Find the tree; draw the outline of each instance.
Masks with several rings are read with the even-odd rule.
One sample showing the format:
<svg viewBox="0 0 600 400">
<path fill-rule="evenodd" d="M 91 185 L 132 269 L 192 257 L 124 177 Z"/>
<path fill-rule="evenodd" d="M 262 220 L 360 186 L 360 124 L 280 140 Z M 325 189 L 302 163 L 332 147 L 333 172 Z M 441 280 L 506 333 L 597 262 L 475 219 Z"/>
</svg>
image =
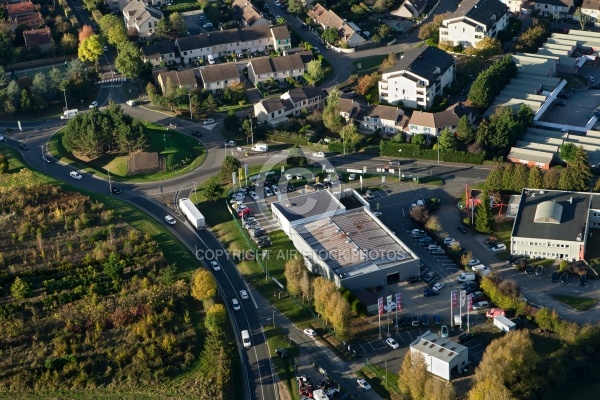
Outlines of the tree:
<svg viewBox="0 0 600 400">
<path fill-rule="evenodd" d="M 223 122 L 224 128 L 231 132 L 236 132 L 240 126 L 240 121 L 236 114 L 233 110 L 230 110 L 225 117 Z"/>
<path fill-rule="evenodd" d="M 588 161 L 588 157 L 587 153 L 582 146 L 578 146 L 572 161 L 566 169 L 561 172 L 559 183 L 559 188 L 562 190 L 575 190 L 584 191 L 589 190 L 589 186 L 592 176 L 590 165 Z"/>
<path fill-rule="evenodd" d="M 65 34 L 64 34 L 60 42 L 60 52 L 64 55 L 72 54 L 76 52 L 78 44 L 77 39 L 73 34 L 67 33 Z"/>
<path fill-rule="evenodd" d="M 502 43 L 497 39 L 486 36 L 477 43 L 475 47 L 469 47 L 465 50 L 465 54 L 477 56 L 486 59 L 498 55 L 502 53 Z"/>
<path fill-rule="evenodd" d="M 204 324 L 208 332 L 215 334 L 221 332 L 227 321 L 227 315 L 226 310 L 223 304 L 218 303 L 211 306 L 206 312 Z"/>
<path fill-rule="evenodd" d="M 246 99 L 246 88 L 243 82 L 236 82 L 227 87 L 224 92 L 224 98 L 233 104 L 235 104 L 241 101 Z"/>
<path fill-rule="evenodd" d="M 10 288 L 12 296 L 16 298 L 17 299 L 21 299 L 25 298 L 29 295 L 30 291 L 30 287 L 28 283 L 23 280 L 19 277 L 16 277 L 13 283 Z"/>
<path fill-rule="evenodd" d="M 78 51 L 78 58 L 82 61 L 87 61 L 97 63 L 98 59 L 103 53 L 103 49 L 104 43 L 102 37 L 96 34 L 85 39 L 80 45 Z"/>
<path fill-rule="evenodd" d="M 177 12 L 173 12 L 169 17 L 170 27 L 171 33 L 176 37 L 181 37 L 185 35 L 187 30 L 184 18 Z"/>
<path fill-rule="evenodd" d="M 325 29 L 321 36 L 324 41 L 331 44 L 335 44 L 339 38 L 339 32 L 337 28 L 328 28 L 326 29 Z"/>
<path fill-rule="evenodd" d="M 440 231 L 441 229 L 441 225 L 439 219 L 435 216 L 431 216 L 427 221 L 425 224 L 425 228 L 429 230 L 436 231 Z"/>
<path fill-rule="evenodd" d="M 385 71 L 390 68 L 394 66 L 399 60 L 399 58 L 398 53 L 391 53 L 385 58 L 380 67 L 380 71 Z"/>
<path fill-rule="evenodd" d="M 574 161 L 577 151 L 577 146 L 572 143 L 566 143 L 561 146 L 559 151 L 560 157 L 564 162 L 570 163 Z"/>
<path fill-rule="evenodd" d="M 0 60 L 2 60 L 4 65 L 8 64 L 12 62 L 14 57 L 14 49 L 13 45 L 12 40 L 9 34 L 4 32 L 0 32 Z"/>
<path fill-rule="evenodd" d="M 20 101 L 20 109 L 22 112 L 31 111 L 32 106 L 31 102 L 31 98 L 29 92 L 25 89 L 24 88 L 21 92 Z"/>
<path fill-rule="evenodd" d="M 413 134 L 410 141 L 411 141 L 411 144 L 416 145 L 420 147 L 422 147 L 426 146 L 427 142 L 427 136 L 424 134 Z"/>
<path fill-rule="evenodd" d="M 429 218 L 429 214 L 427 208 L 417 205 L 410 210 L 410 217 L 415 221 L 421 223 L 425 223 Z"/>
<path fill-rule="evenodd" d="M 1 88 L 5 87 L 8 83 L 8 80 L 7 75 L 3 67 L 1 65 L 0 68 L 0 88 Z"/>
<path fill-rule="evenodd" d="M 560 177 L 561 174 L 559 170 L 555 168 L 552 168 L 544 173 L 543 188 L 546 189 L 556 189 L 559 187 L 559 183 Z"/>
<path fill-rule="evenodd" d="M 217 292 L 217 284 L 213 276 L 208 270 L 204 269 L 197 269 L 192 276 L 190 284 L 191 292 L 192 297 L 200 301 L 204 302 L 207 300 L 214 298 Z"/>
<path fill-rule="evenodd" d="M 325 126 L 329 130 L 334 133 L 339 133 L 342 127 L 346 125 L 346 122 L 343 117 L 339 114 L 339 110 L 338 103 L 340 96 L 340 92 L 334 89 L 329 94 L 327 98 L 326 105 L 323 112 L 323 122 Z"/>
<path fill-rule="evenodd" d="M 241 164 L 240 160 L 231 155 L 227 155 L 220 169 L 221 181 L 225 183 L 232 181 L 232 172 L 238 172 L 239 168 L 241 168 Z"/>
<path fill-rule="evenodd" d="M 304 13 L 305 9 L 304 5 L 301 0 L 289 0 L 287 4 L 288 6 L 287 8 L 290 14 L 297 15 Z"/>
<path fill-rule="evenodd" d="M 475 223 L 475 227 L 478 232 L 483 233 L 489 233 L 493 231 L 493 216 L 490 207 L 490 201 L 489 197 L 488 192 L 484 190 L 481 195 L 481 204 L 476 207 Z"/>
<path fill-rule="evenodd" d="M 311 61 L 310 61 L 307 66 L 307 73 L 311 79 L 312 79 L 316 82 L 317 82 L 324 78 L 325 74 L 325 68 L 323 67 L 321 59 L 315 59 Z"/>
<path fill-rule="evenodd" d="M 288 156 L 286 160 L 286 164 L 290 167 L 302 167 L 307 164 L 307 160 L 305 155 L 303 151 L 299 146 L 295 145 L 295 146 L 288 150 Z"/>
<path fill-rule="evenodd" d="M 487 380 L 476 383 L 468 393 L 468 400 L 517 400 L 511 394 L 509 389 L 508 389 L 503 385 L 499 385 L 494 382 L 490 380 Z"/>
<path fill-rule="evenodd" d="M 218 105 L 211 93 L 203 103 L 202 106 L 205 112 L 209 114 L 214 112 L 218 109 Z"/>
<path fill-rule="evenodd" d="M 438 400 L 442 399 L 447 400 L 452 400 L 456 399 L 456 393 L 454 387 L 451 383 L 429 377 L 426 383 L 424 391 L 424 400 Z"/>
<path fill-rule="evenodd" d="M 126 29 L 123 20 L 115 15 L 108 14 L 103 16 L 99 22 L 99 25 L 101 30 L 109 43 L 119 49 L 128 41 L 128 37 Z"/>
<path fill-rule="evenodd" d="M 362 96 L 367 94 L 377 83 L 378 77 L 376 73 L 371 73 L 373 74 L 368 74 L 363 76 L 358 79 L 355 90 L 357 94 Z"/>
<path fill-rule="evenodd" d="M 540 169 L 536 167 L 532 167 L 529 174 L 528 184 L 527 187 L 535 189 L 539 189 L 544 187 L 543 185 L 543 181 L 544 177 Z"/>
<path fill-rule="evenodd" d="M 308 274 L 308 271 L 305 269 L 302 274 L 299 284 L 303 300 L 310 300 L 312 296 L 312 287 L 310 278 Z"/>
<path fill-rule="evenodd" d="M 591 16 L 583 12 L 581 7 L 578 7 L 575 11 L 573 15 L 574 19 L 578 20 L 582 31 L 585 30 L 585 26 L 590 22 L 591 22 Z"/>
<path fill-rule="evenodd" d="M 454 135 L 451 131 L 446 128 L 444 128 L 441 133 L 438 139 L 438 145 L 440 146 L 440 150 L 446 151 L 449 150 L 455 150 L 456 146 L 456 140 Z"/>
<path fill-rule="evenodd" d="M 32 82 L 31 89 L 32 94 L 36 96 L 43 97 L 47 96 L 48 92 L 48 82 L 45 74 L 40 72 L 40 73 L 35 74 L 34 78 Z"/>
<path fill-rule="evenodd" d="M 470 251 L 468 251 L 468 252 L 461 255 L 461 257 L 460 261 L 462 266 L 465 267 L 467 266 L 469 262 L 473 257 L 473 253 Z"/>
<path fill-rule="evenodd" d="M 468 143 L 475 139 L 475 135 L 476 131 L 469 121 L 468 117 L 464 114 L 459 120 L 457 125 L 456 132 L 459 139 L 465 143 Z"/>
<path fill-rule="evenodd" d="M 481 362 L 475 372 L 474 379 L 477 384 L 483 384 L 483 382 L 491 382 L 500 387 L 507 388 L 513 398 L 531 398 L 533 386 L 538 379 L 534 379 L 538 357 L 533 347 L 533 343 L 527 330 L 517 330 L 491 342 L 486 349 Z M 481 399 L 498 398 L 490 395 Z M 470 392 L 469 399 L 476 399 L 481 397 L 471 397 Z"/>
<path fill-rule="evenodd" d="M 0 174 L 6 173 L 8 171 L 9 165 L 7 158 L 4 154 L 0 154 Z"/>
<path fill-rule="evenodd" d="M 143 66 L 143 62 L 140 51 L 136 45 L 130 42 L 126 42 L 121 48 L 115 60 L 115 67 L 125 76 L 129 78 L 135 78 L 139 76 Z"/>
<path fill-rule="evenodd" d="M 424 398 L 425 388 L 428 380 L 433 378 L 429 376 L 425 360 L 421 354 L 408 351 L 403 360 L 398 380 L 398 386 L 404 394 L 408 395 L 410 399 L 417 400 L 421 400 Z"/>
<path fill-rule="evenodd" d="M 223 188 L 222 186 L 217 180 L 211 179 L 207 184 L 204 190 L 204 193 L 207 199 L 207 200 L 212 201 L 216 200 L 220 197 L 223 192 Z"/>
<path fill-rule="evenodd" d="M 503 164 L 496 164 L 494 168 L 488 175 L 486 179 L 486 188 L 489 190 L 499 190 L 503 188 L 502 184 L 503 180 L 504 166 Z"/>
<path fill-rule="evenodd" d="M 504 165 L 504 170 L 502 178 L 502 184 L 501 188 L 505 190 L 510 190 L 512 191 L 514 187 L 514 179 L 513 179 L 515 172 L 515 164 L 509 163 Z"/>
<path fill-rule="evenodd" d="M 342 139 L 344 151 L 349 150 L 353 151 L 362 139 L 362 135 L 358 131 L 357 127 L 353 122 L 342 127 L 339 133 Z"/>
<path fill-rule="evenodd" d="M 297 297 L 299 297 L 302 293 L 301 285 L 300 284 L 304 270 L 306 269 L 303 264 L 302 260 L 298 258 L 294 258 L 287 261 L 285 265 L 284 275 L 286 280 L 286 288 L 288 292 Z"/>
<path fill-rule="evenodd" d="M 512 190 L 520 192 L 524 188 L 528 187 L 529 180 L 530 168 L 523 164 L 517 164 L 515 168 L 515 173 L 513 179 L 513 185 Z M 530 169 L 537 169 L 537 167 L 534 167 Z"/>
<path fill-rule="evenodd" d="M 376 0 L 374 5 L 373 8 L 373 12 L 378 13 L 382 13 L 388 10 L 392 5 L 392 1 L 390 0 Z"/>
<path fill-rule="evenodd" d="M 81 43 L 86 39 L 93 35 L 94 34 L 93 29 L 90 25 L 83 25 L 82 29 L 79 32 L 78 38 L 79 42 L 80 43 Z"/>
<path fill-rule="evenodd" d="M 389 37 L 392 33 L 392 31 L 390 27 L 386 24 L 380 24 L 377 29 L 377 33 L 382 40 L 384 40 Z"/>
</svg>

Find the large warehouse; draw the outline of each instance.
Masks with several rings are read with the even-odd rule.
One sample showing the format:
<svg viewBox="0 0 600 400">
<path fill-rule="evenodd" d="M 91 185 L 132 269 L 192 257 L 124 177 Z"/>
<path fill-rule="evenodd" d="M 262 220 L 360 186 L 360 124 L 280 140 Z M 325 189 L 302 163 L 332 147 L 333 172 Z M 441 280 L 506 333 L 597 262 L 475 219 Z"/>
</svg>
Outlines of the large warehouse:
<svg viewBox="0 0 600 400">
<path fill-rule="evenodd" d="M 359 206 L 349 210 L 336 198 L 340 193 L 331 194 L 327 191 L 318 191 L 271 204 L 274 218 L 291 239 L 297 249 L 304 258 L 307 266 L 311 272 L 319 274 L 350 290 L 360 290 L 370 287 L 383 286 L 394 283 L 419 273 L 420 259 L 384 225 L 369 209 L 368 204 L 355 191 L 343 192 L 344 197 L 353 197 Z"/>
<path fill-rule="evenodd" d="M 423 357 L 429 372 L 446 380 L 450 381 L 453 374 L 460 374 L 468 365 L 468 348 L 449 339 L 427 331 L 410 344 L 411 355 L 419 355 Z"/>
<path fill-rule="evenodd" d="M 511 254 L 526 255 L 535 258 L 564 259 L 570 261 L 584 260 L 585 247 L 590 227 L 600 227 L 600 205 L 596 195 L 585 192 L 574 192 L 553 190 L 523 189 L 511 236 Z"/>
</svg>

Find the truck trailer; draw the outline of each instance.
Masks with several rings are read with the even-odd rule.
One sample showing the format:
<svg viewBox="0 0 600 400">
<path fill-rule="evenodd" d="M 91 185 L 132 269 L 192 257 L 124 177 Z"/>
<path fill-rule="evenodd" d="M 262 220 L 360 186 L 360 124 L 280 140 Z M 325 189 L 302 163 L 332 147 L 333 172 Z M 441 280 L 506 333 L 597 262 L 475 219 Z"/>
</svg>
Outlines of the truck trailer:
<svg viewBox="0 0 600 400">
<path fill-rule="evenodd" d="M 181 210 L 187 219 L 195 229 L 199 230 L 205 227 L 205 219 L 201 212 L 200 212 L 189 198 L 181 198 L 179 201 L 179 206 Z"/>
<path fill-rule="evenodd" d="M 498 327 L 501 331 L 506 332 L 512 331 L 516 329 L 516 324 L 507 318 L 503 316 L 497 316 L 493 318 L 493 322 L 494 326 Z"/>
</svg>

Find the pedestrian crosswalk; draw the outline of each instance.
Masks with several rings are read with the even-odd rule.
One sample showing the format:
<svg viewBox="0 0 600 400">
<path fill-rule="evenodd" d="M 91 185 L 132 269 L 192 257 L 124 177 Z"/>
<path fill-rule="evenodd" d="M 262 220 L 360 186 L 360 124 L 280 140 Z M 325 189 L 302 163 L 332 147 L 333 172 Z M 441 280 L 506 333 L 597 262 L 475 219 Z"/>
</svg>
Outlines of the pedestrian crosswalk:
<svg viewBox="0 0 600 400">
<path fill-rule="evenodd" d="M 103 79 L 97 83 L 100 84 L 102 88 L 109 88 L 122 87 L 125 82 L 126 82 L 127 78 L 123 77 L 118 77 L 120 78 L 113 78 Z"/>
</svg>

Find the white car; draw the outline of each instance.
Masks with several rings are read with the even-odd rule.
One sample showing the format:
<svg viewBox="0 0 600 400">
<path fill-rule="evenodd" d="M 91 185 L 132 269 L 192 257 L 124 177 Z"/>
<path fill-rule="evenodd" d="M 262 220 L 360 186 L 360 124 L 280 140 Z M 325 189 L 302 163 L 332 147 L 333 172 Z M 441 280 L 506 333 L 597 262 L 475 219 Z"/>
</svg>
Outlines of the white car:
<svg viewBox="0 0 600 400">
<path fill-rule="evenodd" d="M 213 26 L 213 24 L 209 22 L 210 23 L 205 23 L 203 26 L 203 28 L 212 28 Z"/>
<path fill-rule="evenodd" d="M 251 190 L 249 194 L 251 198 L 255 201 L 259 201 L 260 199 L 260 198 L 257 194 L 256 192 L 252 191 Z"/>
<path fill-rule="evenodd" d="M 290 181 L 294 178 L 293 177 L 292 174 L 287 173 L 287 174 L 284 175 L 287 180 Z"/>
<path fill-rule="evenodd" d="M 232 306 L 234 310 L 235 311 L 239 311 L 241 307 L 239 302 L 236 298 L 232 298 L 231 300 Z"/>
<path fill-rule="evenodd" d="M 240 294 L 241 299 L 246 300 L 250 297 L 249 296 L 246 290 L 242 290 L 239 292 Z"/>
<path fill-rule="evenodd" d="M 438 292 L 444 287 L 444 283 L 440 282 L 439 282 L 435 284 L 432 288 L 434 291 Z"/>
<path fill-rule="evenodd" d="M 489 308 L 489 302 L 487 301 L 481 301 L 476 303 L 472 305 L 473 310 L 479 310 Z"/>
<path fill-rule="evenodd" d="M 208 118 L 210 119 L 207 119 L 203 121 L 203 125 L 213 124 L 215 122 L 214 119 Z"/>
<path fill-rule="evenodd" d="M 472 258 L 472 259 L 469 260 L 468 265 L 470 266 L 472 266 L 477 265 L 482 263 L 477 259 Z"/>
<path fill-rule="evenodd" d="M 313 153 L 313 157 L 318 158 L 324 158 L 325 156 L 326 155 L 322 152 L 315 152 L 317 153 Z"/>
<path fill-rule="evenodd" d="M 215 64 L 215 60 L 213 56 L 209 54 L 207 57 L 208 63 L 212 65 Z"/>
<path fill-rule="evenodd" d="M 212 267 L 214 270 L 215 271 L 220 271 L 221 269 L 219 265 L 216 261 L 215 262 L 214 260 L 210 262 Z"/>
<path fill-rule="evenodd" d="M 590 75 L 590 76 L 587 77 L 590 82 L 594 83 L 596 81 L 594 77 Z"/>
<path fill-rule="evenodd" d="M 310 328 L 305 328 L 307 329 L 304 329 L 303 333 L 311 337 L 316 337 L 317 335 L 316 331 L 314 329 Z"/>
<path fill-rule="evenodd" d="M 455 239 L 451 237 L 446 237 L 444 240 L 444 244 L 449 245 L 450 245 L 455 242 Z"/>
<path fill-rule="evenodd" d="M 274 195 L 277 196 L 280 194 L 280 190 L 279 189 L 277 186 L 271 186 L 271 189 Z"/>
<path fill-rule="evenodd" d="M 398 349 L 400 347 L 398 343 L 392 338 L 390 337 L 391 338 L 387 338 L 385 341 L 388 346 L 392 347 L 392 349 Z"/>
<path fill-rule="evenodd" d="M 125 103 L 130 106 L 135 106 L 136 104 L 137 103 L 133 100 L 129 100 Z"/>
<path fill-rule="evenodd" d="M 172 216 L 168 215 L 166 216 L 165 217 L 165 221 L 170 225 L 175 225 L 176 223 L 176 221 Z"/>
<path fill-rule="evenodd" d="M 304 179 L 302 175 L 298 174 L 295 176 L 296 181 L 297 180 L 299 180 Z"/>
<path fill-rule="evenodd" d="M 446 325 L 442 325 L 441 327 L 440 336 L 443 338 L 447 338 L 449 337 L 449 333 L 448 328 Z"/>
<path fill-rule="evenodd" d="M 4 139 L 4 137 L 0 135 L 0 141 L 3 141 Z"/>
<path fill-rule="evenodd" d="M 70 175 L 73 179 L 80 180 L 82 179 L 82 175 L 75 171 L 71 171 L 73 172 L 70 172 Z"/>
<path fill-rule="evenodd" d="M 356 174 L 350 174 L 349 177 L 349 181 L 351 181 L 355 180 L 356 176 Z"/>
<path fill-rule="evenodd" d="M 108 46 L 104 45 L 103 47 L 103 51 L 105 52 L 108 51 Z"/>
<path fill-rule="evenodd" d="M 89 109 L 93 109 L 98 107 L 98 102 L 96 101 L 94 101 L 90 103 L 89 108 Z"/>
<path fill-rule="evenodd" d="M 374 214 L 373 215 L 376 217 L 381 217 L 383 215 L 382 212 L 376 211 L 372 213 Z"/>
<path fill-rule="evenodd" d="M 273 193 L 269 187 L 265 187 L 264 190 L 265 195 L 266 197 L 270 197 L 273 196 Z"/>
<path fill-rule="evenodd" d="M 365 390 L 371 390 L 371 386 L 366 380 L 361 378 L 362 379 L 357 379 L 357 382 L 359 386 Z"/>
</svg>

